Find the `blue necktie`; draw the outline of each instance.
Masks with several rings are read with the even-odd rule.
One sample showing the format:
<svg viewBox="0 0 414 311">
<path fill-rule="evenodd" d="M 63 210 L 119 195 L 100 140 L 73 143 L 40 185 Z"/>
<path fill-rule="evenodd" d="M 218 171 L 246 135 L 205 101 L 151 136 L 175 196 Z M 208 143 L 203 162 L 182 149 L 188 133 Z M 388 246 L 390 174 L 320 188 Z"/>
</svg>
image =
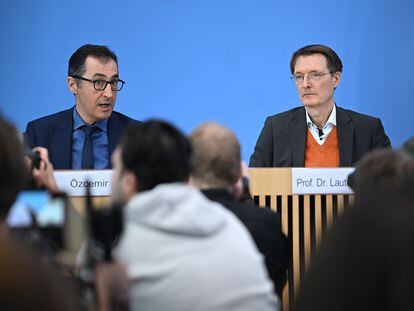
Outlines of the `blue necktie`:
<svg viewBox="0 0 414 311">
<path fill-rule="evenodd" d="M 80 128 L 85 134 L 85 138 L 82 153 L 82 159 L 81 168 L 84 169 L 93 169 L 94 167 L 94 161 L 93 148 L 92 135 L 95 131 L 97 129 L 96 126 L 92 126 L 84 125 Z"/>
</svg>

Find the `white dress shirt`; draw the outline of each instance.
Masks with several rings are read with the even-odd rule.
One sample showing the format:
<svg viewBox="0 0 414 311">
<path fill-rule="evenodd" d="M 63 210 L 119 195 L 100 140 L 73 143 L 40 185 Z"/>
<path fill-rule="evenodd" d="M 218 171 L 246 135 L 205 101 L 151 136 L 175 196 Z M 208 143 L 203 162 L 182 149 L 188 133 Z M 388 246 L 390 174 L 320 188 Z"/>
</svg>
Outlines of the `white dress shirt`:
<svg viewBox="0 0 414 311">
<path fill-rule="evenodd" d="M 316 141 L 321 145 L 324 143 L 331 132 L 336 125 L 336 106 L 334 103 L 334 106 L 330 115 L 325 125 L 321 130 L 323 131 L 323 135 L 319 137 L 319 133 L 318 128 L 312 121 L 308 113 L 305 108 L 306 114 L 306 116 L 307 126 L 315 140 Z"/>
</svg>

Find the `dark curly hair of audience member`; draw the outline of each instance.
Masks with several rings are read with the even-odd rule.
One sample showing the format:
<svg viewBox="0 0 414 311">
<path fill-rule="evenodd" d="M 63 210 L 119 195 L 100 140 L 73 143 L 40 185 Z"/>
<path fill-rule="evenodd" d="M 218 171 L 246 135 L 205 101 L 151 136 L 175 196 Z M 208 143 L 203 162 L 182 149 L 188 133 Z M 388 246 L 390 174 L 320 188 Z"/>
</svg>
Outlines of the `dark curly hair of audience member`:
<svg viewBox="0 0 414 311">
<path fill-rule="evenodd" d="M 190 173 L 191 149 L 190 143 L 186 137 L 172 125 L 162 121 L 154 121 L 150 120 L 141 124 L 136 124 L 132 125 L 125 131 L 123 139 L 121 143 L 121 151 L 122 161 L 126 169 L 132 171 L 139 181 L 139 191 L 149 190 L 162 183 L 183 182 L 187 181 Z"/>
</svg>

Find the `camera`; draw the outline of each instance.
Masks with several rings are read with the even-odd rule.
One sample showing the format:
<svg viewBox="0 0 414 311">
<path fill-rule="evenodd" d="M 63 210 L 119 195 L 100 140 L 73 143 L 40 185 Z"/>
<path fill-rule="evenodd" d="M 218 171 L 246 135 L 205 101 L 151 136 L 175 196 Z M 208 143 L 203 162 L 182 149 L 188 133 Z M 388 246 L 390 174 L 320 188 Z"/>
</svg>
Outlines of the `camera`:
<svg viewBox="0 0 414 311">
<path fill-rule="evenodd" d="M 25 155 L 30 159 L 32 164 L 32 168 L 40 169 L 40 165 L 41 161 L 40 153 L 37 151 L 35 151 L 28 149 L 25 150 Z"/>
<path fill-rule="evenodd" d="M 123 222 L 122 207 L 116 206 L 112 206 L 108 207 L 104 207 L 97 209 L 93 209 L 88 212 L 90 233 L 90 250 L 95 260 L 102 261 L 112 261 L 112 250 L 118 242 L 123 230 Z"/>
<path fill-rule="evenodd" d="M 112 250 L 118 243 L 123 231 L 123 206 L 118 204 L 113 204 L 109 206 L 99 208 L 95 208 L 92 203 L 89 186 L 86 191 L 86 205 L 87 217 L 88 235 L 89 244 L 88 242 L 89 254 L 94 261 L 112 261 Z"/>
<path fill-rule="evenodd" d="M 38 250 L 42 254 L 42 259 L 46 262 L 53 262 L 57 253 L 65 247 L 65 239 L 64 235 L 66 219 L 67 203 L 67 199 L 64 194 L 50 195 L 46 190 L 36 189 L 23 190 L 19 193 L 15 202 L 11 207 L 6 220 L 7 224 L 12 235 L 20 241 L 30 247 Z"/>
</svg>

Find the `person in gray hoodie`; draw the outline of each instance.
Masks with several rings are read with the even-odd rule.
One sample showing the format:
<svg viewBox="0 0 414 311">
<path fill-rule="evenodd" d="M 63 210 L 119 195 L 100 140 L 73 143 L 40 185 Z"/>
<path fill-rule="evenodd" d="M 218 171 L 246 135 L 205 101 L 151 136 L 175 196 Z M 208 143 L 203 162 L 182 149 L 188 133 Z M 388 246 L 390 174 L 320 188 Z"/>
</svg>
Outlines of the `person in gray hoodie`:
<svg viewBox="0 0 414 311">
<path fill-rule="evenodd" d="M 191 146 L 186 137 L 172 125 L 161 121 L 150 121 L 131 126 L 125 133 L 120 145 L 112 157 L 114 169 L 113 184 L 113 200 L 126 204 L 124 212 L 124 232 L 118 245 L 114 251 L 114 256 L 125 265 L 130 281 L 130 306 L 132 310 L 148 311 L 161 310 L 180 311 L 209 310 L 278 310 L 278 302 L 273 293 L 273 288 L 265 269 L 263 258 L 256 248 L 252 239 L 244 227 L 235 216 L 221 205 L 208 200 L 196 189 L 186 184 L 190 171 Z"/>
</svg>

